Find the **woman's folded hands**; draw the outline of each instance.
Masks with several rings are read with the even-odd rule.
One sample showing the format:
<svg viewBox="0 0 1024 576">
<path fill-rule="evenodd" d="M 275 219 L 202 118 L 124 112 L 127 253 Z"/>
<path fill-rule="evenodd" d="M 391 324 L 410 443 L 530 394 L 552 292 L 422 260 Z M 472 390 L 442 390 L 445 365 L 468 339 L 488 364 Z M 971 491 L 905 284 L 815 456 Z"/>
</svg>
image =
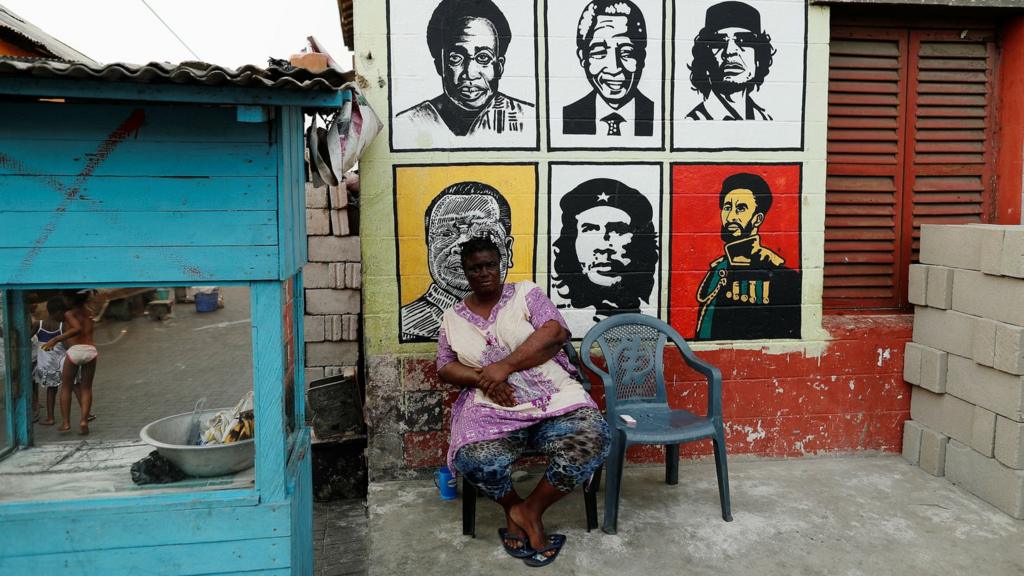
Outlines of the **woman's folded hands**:
<svg viewBox="0 0 1024 576">
<path fill-rule="evenodd" d="M 507 382 L 508 376 L 511 374 L 512 370 L 502 362 L 497 362 L 481 368 L 479 372 L 477 387 L 484 392 L 486 396 L 499 405 L 509 407 L 516 405 L 513 388 Z"/>
</svg>

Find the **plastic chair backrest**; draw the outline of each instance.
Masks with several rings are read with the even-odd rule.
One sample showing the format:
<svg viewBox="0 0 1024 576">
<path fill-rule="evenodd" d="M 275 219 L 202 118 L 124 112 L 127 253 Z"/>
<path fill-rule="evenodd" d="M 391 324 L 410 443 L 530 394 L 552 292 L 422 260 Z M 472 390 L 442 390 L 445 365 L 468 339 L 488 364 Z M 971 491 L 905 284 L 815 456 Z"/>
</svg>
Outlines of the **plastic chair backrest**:
<svg viewBox="0 0 1024 576">
<path fill-rule="evenodd" d="M 654 317 L 641 314 L 630 313 L 613 316 L 598 323 L 585 336 L 580 347 L 583 364 L 600 376 L 604 384 L 606 400 L 609 413 L 614 413 L 620 406 L 635 403 L 655 403 L 668 404 L 664 376 L 664 345 L 670 340 L 676 345 L 688 365 L 706 377 L 709 384 L 709 414 L 721 414 L 721 376 L 718 369 L 695 356 L 679 333 L 666 323 Z M 594 343 L 598 344 L 603 354 L 607 368 L 603 369 L 594 363 L 590 353 Z"/>
</svg>

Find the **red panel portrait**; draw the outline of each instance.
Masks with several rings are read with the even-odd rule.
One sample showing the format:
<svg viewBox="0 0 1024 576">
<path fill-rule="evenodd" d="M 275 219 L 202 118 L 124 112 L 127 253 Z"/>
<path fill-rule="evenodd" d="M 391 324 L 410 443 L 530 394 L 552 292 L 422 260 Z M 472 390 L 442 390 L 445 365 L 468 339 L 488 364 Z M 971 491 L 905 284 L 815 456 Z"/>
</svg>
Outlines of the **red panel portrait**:
<svg viewBox="0 0 1024 576">
<path fill-rule="evenodd" d="M 671 260 L 669 306 L 669 322 L 688 340 L 735 340 L 800 338 L 801 299 L 800 236 L 801 165 L 797 163 L 773 164 L 676 164 L 671 167 Z"/>
</svg>

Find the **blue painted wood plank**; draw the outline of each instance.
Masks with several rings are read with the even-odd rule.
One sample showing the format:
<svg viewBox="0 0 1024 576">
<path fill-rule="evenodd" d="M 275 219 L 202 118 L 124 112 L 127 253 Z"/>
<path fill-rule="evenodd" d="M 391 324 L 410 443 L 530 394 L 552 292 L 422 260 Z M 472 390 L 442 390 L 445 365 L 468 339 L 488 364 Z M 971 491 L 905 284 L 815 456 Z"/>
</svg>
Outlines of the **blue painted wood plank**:
<svg viewBox="0 0 1024 576">
<path fill-rule="evenodd" d="M 207 542 L 221 542 L 265 538 L 277 538 L 291 535 L 292 507 L 281 504 L 207 509 L 163 510 L 156 512 L 136 512 L 76 514 L 52 513 L 4 521 L 4 532 L 10 536 L 0 539 L 0 557 L 11 557 L 71 553 L 97 549 L 128 548 L 158 545 L 176 545 Z M 53 504 L 55 513 L 59 505 Z M 97 540 L 97 535 L 102 535 L 102 540 Z"/>
<path fill-rule="evenodd" d="M 242 143 L 177 143 L 141 142 L 127 139 L 111 144 L 107 154 L 99 152 L 103 144 L 94 142 L 55 140 L 40 141 L 14 140 L 4 137 L 0 141 L 0 175 L 24 175 L 81 176 L 81 183 L 86 183 L 91 176 L 158 176 L 193 177 L 216 176 L 276 176 L 275 147 L 264 144 Z"/>
<path fill-rule="evenodd" d="M 238 123 L 250 123 L 259 124 L 266 123 L 272 120 L 275 116 L 274 112 L 275 108 L 263 106 L 240 105 L 236 107 L 236 118 Z"/>
<path fill-rule="evenodd" d="M 305 361 L 304 328 L 305 305 L 304 300 L 304 277 L 301 268 L 295 277 L 294 311 L 295 321 L 296 354 L 295 359 L 295 404 L 296 412 L 295 421 L 299 423 L 306 423 L 306 391 L 307 387 L 304 372 Z"/>
<path fill-rule="evenodd" d="M 48 97 L 77 97 L 137 101 L 181 102 L 235 104 L 258 104 L 337 108 L 350 98 L 349 93 L 317 90 L 287 90 L 267 88 L 224 86 L 190 86 L 159 84 L 137 84 L 125 82 L 114 83 L 102 81 L 18 78 L 0 78 L 0 94 L 24 95 Z"/>
<path fill-rule="evenodd" d="M 302 447 L 297 452 L 293 447 L 292 460 L 289 466 L 290 495 L 292 506 L 291 522 L 292 548 L 292 566 L 297 574 L 312 574 L 313 564 L 313 540 L 312 536 L 313 520 L 310 429 L 302 425 L 296 437 L 296 447 Z"/>
<path fill-rule="evenodd" d="M 10 324 L 6 324 L 5 339 L 10 338 L 10 355 L 5 358 L 11 374 L 11 393 L 6 400 L 11 403 L 11 410 L 13 434 L 12 439 L 15 446 L 26 446 L 32 443 L 33 426 L 32 422 L 31 399 L 33 383 L 31 379 L 31 357 L 30 336 L 28 332 L 30 324 L 30 313 L 25 304 L 24 293 L 20 291 L 8 292 L 11 298 L 9 305 L 9 316 Z"/>
<path fill-rule="evenodd" d="M 1 420 L 0 425 L 4 425 L 6 442 L 0 449 L 0 454 L 5 454 L 17 446 L 16 413 L 16 401 L 14 400 L 15 380 L 17 374 L 14 363 L 6 360 L 15 356 L 15 342 L 19 341 L 17 337 L 5 333 L 0 351 L 5 355 L 4 369 L 0 374 L 3 379 L 0 383 L 4 396 L 3 409 L 0 413 Z M 12 302 L 16 292 L 3 289 L 0 293 L 0 320 L 3 326 L 12 326 L 13 309 Z"/>
<path fill-rule="evenodd" d="M 38 246 L 49 248 L 102 247 L 214 246 L 265 246 L 276 245 L 278 232 L 277 213 L 273 211 L 251 211 L 237 212 L 215 211 L 191 212 L 20 212 L 16 213 L 0 211 L 0 248 L 20 248 Z"/>
<path fill-rule="evenodd" d="M 290 564 L 290 538 L 282 537 L 234 541 L 175 545 L 153 545 L 140 547 L 104 549 L 36 556 L 0 557 L 0 575 L 57 574 L 67 575 L 110 576 L 149 574 L 172 574 L 177 576 L 206 575 L 223 572 L 235 574 L 247 571 L 288 568 Z M 93 536 L 99 541 L 104 541 L 102 532 Z"/>
<path fill-rule="evenodd" d="M 256 455 L 255 467 L 256 487 L 260 494 L 261 502 L 280 502 L 287 498 L 285 487 L 286 461 L 286 437 L 284 411 L 284 364 L 282 311 L 284 305 L 282 283 L 276 282 L 254 282 L 250 293 L 252 312 L 254 380 L 255 441 Z"/>
<path fill-rule="evenodd" d="M 49 249 L 0 248 L 0 288 L 21 284 L 115 284 L 121 282 L 183 282 L 187 283 L 221 281 L 258 280 L 276 278 L 278 271 L 277 247 L 223 246 L 219 247 L 148 247 L 126 248 L 102 247 Z"/>
<path fill-rule="evenodd" d="M 277 210 L 277 182 L 275 177 L 214 177 L 192 178 L 94 176 L 81 185 L 77 194 L 70 201 L 65 193 L 75 185 L 75 177 L 0 176 L 0 212 L 46 212 L 61 208 L 66 212 L 121 211 L 148 211 L 153 212 L 174 211 L 229 210 Z"/>
<path fill-rule="evenodd" d="M 284 280 L 291 276 L 291 270 L 294 265 L 294 247 L 291 240 L 291 231 L 294 218 L 294 209 L 291 200 L 291 183 L 289 178 L 288 155 L 284 152 L 289 148 L 292 137 L 290 129 L 290 114 L 288 109 L 282 109 L 280 115 L 275 121 L 274 126 L 277 137 L 276 157 L 278 184 L 279 237 L 283 240 L 280 255 L 281 256 L 279 279 Z"/>
<path fill-rule="evenodd" d="M 301 110 L 294 107 L 290 109 L 294 123 L 293 130 L 294 139 L 290 150 L 293 168 L 291 177 L 295 187 L 293 196 L 298 216 L 296 223 L 295 235 L 296 263 L 299 271 L 307 262 L 307 230 L 305 216 L 305 186 L 306 174 L 304 160 L 304 154 L 305 142 L 303 134 L 304 128 L 304 116 Z"/>
<path fill-rule="evenodd" d="M 134 513 L 159 513 L 171 510 L 208 510 L 216 508 L 249 507 L 259 504 L 259 499 L 255 489 L 246 488 L 193 492 L 167 492 L 156 494 L 132 493 L 123 493 L 112 497 L 63 500 L 58 502 L 46 501 L 20 502 L 9 503 L 0 502 L 0 525 L 4 525 L 8 522 L 28 518 L 55 514 L 98 515 L 112 515 Z"/>
<path fill-rule="evenodd" d="M 112 131 L 138 110 L 142 113 L 140 127 L 129 135 L 132 140 L 158 142 L 246 142 L 270 144 L 270 133 L 265 126 L 245 124 L 236 121 L 235 107 L 216 107 L 189 105 L 149 105 L 101 103 L 0 102 L 0 114 L 4 119 L 4 137 L 14 140 L 82 140 L 99 142 L 108 137 Z M 52 126 L 57 129 L 42 129 L 43 126 Z"/>
</svg>

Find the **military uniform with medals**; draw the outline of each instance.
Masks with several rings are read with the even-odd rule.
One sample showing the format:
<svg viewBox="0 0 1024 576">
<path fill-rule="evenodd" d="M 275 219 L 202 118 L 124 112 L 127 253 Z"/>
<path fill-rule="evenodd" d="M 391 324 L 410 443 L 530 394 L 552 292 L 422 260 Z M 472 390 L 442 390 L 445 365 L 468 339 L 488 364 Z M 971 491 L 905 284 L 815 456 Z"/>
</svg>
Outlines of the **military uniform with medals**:
<svg viewBox="0 0 1024 576">
<path fill-rule="evenodd" d="M 800 299 L 801 279 L 799 273 L 784 266 L 785 260 L 778 254 L 760 245 L 759 236 L 755 235 L 725 245 L 725 255 L 713 261 L 697 292 L 699 306 L 696 338 L 703 340 L 728 340 L 794 338 L 800 338 Z"/>
</svg>

